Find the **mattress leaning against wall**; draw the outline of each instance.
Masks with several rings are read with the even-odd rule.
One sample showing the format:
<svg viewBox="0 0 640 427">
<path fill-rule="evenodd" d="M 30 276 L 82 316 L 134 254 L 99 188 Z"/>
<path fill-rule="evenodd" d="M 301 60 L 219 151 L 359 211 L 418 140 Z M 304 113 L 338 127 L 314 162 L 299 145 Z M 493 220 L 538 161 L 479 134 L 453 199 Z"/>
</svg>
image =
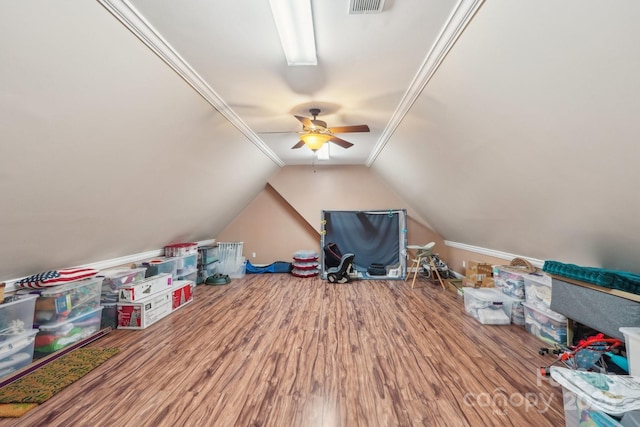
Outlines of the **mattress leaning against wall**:
<svg viewBox="0 0 640 427">
<path fill-rule="evenodd" d="M 612 337 L 624 340 L 623 334 L 619 331 L 620 327 L 632 326 L 640 327 L 640 302 L 629 299 L 566 281 L 552 275 L 552 288 L 551 309 L 571 319 Z"/>
</svg>

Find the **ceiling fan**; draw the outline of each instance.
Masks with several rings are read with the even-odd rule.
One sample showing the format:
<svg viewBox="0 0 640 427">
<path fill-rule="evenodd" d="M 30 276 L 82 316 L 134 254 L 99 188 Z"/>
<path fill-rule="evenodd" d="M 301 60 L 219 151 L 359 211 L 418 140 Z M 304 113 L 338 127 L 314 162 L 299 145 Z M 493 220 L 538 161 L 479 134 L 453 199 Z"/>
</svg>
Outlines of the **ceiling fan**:
<svg viewBox="0 0 640 427">
<path fill-rule="evenodd" d="M 322 111 L 316 107 L 309 110 L 313 118 L 311 118 L 295 115 L 294 117 L 303 125 L 303 130 L 300 134 L 300 141 L 291 148 L 296 149 L 305 145 L 314 152 L 319 149 L 327 142 L 332 142 L 344 148 L 350 148 L 353 144 L 334 135 L 336 133 L 363 132 L 370 132 L 368 125 L 357 125 L 334 127 L 328 127 L 326 122 L 316 118 Z"/>
</svg>

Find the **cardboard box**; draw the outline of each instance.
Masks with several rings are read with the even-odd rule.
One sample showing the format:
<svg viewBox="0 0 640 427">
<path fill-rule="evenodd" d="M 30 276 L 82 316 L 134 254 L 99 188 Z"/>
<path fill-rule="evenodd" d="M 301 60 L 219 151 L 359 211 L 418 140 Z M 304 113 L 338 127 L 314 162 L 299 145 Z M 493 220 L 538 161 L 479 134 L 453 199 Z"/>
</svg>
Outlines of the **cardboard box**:
<svg viewBox="0 0 640 427">
<path fill-rule="evenodd" d="M 168 315 L 172 312 L 172 297 L 173 289 L 170 288 L 164 291 L 135 302 L 119 302 L 117 306 L 118 324 L 117 329 L 144 329 L 155 323 Z"/>
<path fill-rule="evenodd" d="M 484 277 L 482 281 L 482 287 L 486 287 L 491 288 L 495 287 L 495 283 L 493 278 L 488 277 Z"/>
<path fill-rule="evenodd" d="M 177 309 L 187 304 L 193 300 L 193 296 L 195 289 L 195 285 L 194 281 L 184 280 L 175 281 L 172 287 L 172 311 Z"/>
<path fill-rule="evenodd" d="M 118 295 L 118 300 L 121 302 L 134 302 L 158 293 L 163 292 L 172 288 L 172 274 L 165 273 L 150 277 L 144 280 L 126 285 L 120 288 Z"/>
<path fill-rule="evenodd" d="M 493 268 L 491 264 L 474 261 L 466 261 L 465 282 L 465 286 L 475 287 L 479 287 L 483 286 L 483 280 L 486 278 L 491 278 L 493 273 Z"/>
</svg>

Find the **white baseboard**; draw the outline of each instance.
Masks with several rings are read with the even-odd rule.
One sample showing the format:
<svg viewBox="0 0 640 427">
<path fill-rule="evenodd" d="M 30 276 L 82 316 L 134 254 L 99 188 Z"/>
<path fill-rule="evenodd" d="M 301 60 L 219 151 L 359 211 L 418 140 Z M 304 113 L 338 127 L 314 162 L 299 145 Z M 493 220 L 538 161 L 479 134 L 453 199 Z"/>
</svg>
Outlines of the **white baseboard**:
<svg viewBox="0 0 640 427">
<path fill-rule="evenodd" d="M 462 243 L 449 241 L 445 240 L 444 242 L 446 246 L 473 252 L 484 255 L 502 259 L 510 261 L 516 258 L 520 258 L 524 259 L 528 261 L 533 265 L 537 267 L 542 268 L 544 260 L 537 259 L 520 255 L 513 254 L 509 253 L 470 245 Z"/>
</svg>

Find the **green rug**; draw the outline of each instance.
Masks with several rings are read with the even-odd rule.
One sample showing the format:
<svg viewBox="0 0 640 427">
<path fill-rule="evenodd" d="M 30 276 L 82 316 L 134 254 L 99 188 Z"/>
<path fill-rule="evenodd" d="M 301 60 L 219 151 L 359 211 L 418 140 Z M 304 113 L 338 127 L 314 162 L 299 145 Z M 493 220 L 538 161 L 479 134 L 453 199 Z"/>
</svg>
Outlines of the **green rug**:
<svg viewBox="0 0 640 427">
<path fill-rule="evenodd" d="M 119 352 L 118 348 L 80 348 L 49 363 L 0 389 L 0 417 L 13 417 L 20 416 L 40 404 L 44 402 L 60 391 L 79 379 Z"/>
</svg>

